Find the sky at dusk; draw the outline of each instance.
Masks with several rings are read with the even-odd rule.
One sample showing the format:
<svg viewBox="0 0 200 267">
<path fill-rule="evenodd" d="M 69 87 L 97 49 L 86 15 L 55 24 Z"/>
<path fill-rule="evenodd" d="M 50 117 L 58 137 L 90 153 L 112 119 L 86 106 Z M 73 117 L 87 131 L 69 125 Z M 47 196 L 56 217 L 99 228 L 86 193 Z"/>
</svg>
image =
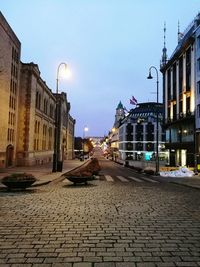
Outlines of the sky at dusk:
<svg viewBox="0 0 200 267">
<path fill-rule="evenodd" d="M 163 32 L 164 22 L 166 22 L 166 39 L 167 55 L 171 55 L 177 44 L 178 20 L 180 24 L 180 31 L 183 32 L 200 10 L 200 0 L 194 0 L 86 0 L 36 0 L 32 1 L 22 0 L 1 0 L 0 9 L 22 44 L 21 57 L 21 62 L 33 62 L 38 65 L 41 72 L 41 77 L 54 92 L 56 91 L 56 74 L 58 65 L 62 62 L 67 63 L 72 76 L 66 80 L 59 78 L 59 90 L 67 93 L 68 100 L 71 104 L 70 113 L 76 121 L 75 136 L 83 136 L 84 125 L 89 128 L 87 135 L 92 136 L 106 136 L 113 125 L 116 108 L 120 100 L 127 109 L 134 108 L 128 103 L 132 95 L 140 102 L 156 101 L 156 76 L 152 69 L 153 80 L 147 80 L 149 67 L 153 65 L 159 70 L 163 44 Z M 159 89 L 161 102 L 162 78 L 159 73 Z"/>
</svg>

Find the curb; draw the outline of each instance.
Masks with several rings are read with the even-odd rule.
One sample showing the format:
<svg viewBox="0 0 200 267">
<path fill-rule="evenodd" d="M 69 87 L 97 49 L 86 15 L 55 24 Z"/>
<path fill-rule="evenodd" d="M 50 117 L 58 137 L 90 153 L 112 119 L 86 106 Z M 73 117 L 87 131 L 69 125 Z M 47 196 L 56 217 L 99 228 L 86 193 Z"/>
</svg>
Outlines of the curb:
<svg viewBox="0 0 200 267">
<path fill-rule="evenodd" d="M 48 184 L 53 181 L 48 180 L 50 181 L 39 182 L 35 184 L 34 184 L 30 187 L 36 187 Z"/>
<path fill-rule="evenodd" d="M 177 182 L 173 181 L 168 182 L 170 183 L 182 186 L 192 188 L 198 190 L 200 190 L 200 186 L 197 185 L 197 186 L 184 183 Z"/>
<path fill-rule="evenodd" d="M 84 162 L 82 162 L 84 163 L 70 170 L 65 172 L 61 172 L 60 174 L 61 175 L 51 180 L 45 181 L 40 181 L 39 183 L 39 181 L 32 185 L 32 187 L 37 187 L 41 186 L 46 185 L 60 178 L 65 179 L 65 176 L 64 175 L 83 166 L 84 165 L 89 161 L 87 160 Z"/>
</svg>

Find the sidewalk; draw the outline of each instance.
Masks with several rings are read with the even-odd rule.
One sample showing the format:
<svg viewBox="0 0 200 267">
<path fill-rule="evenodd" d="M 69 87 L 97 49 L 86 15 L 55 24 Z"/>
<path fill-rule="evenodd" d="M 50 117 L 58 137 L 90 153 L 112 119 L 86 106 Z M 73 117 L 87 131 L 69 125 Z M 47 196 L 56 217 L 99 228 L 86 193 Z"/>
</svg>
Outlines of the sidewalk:
<svg viewBox="0 0 200 267">
<path fill-rule="evenodd" d="M 52 181 L 58 178 L 63 174 L 72 170 L 84 164 L 87 161 L 81 161 L 77 159 L 73 159 L 75 160 L 67 160 L 63 162 L 63 171 L 61 172 L 53 172 L 52 174 L 52 163 L 48 163 L 43 165 L 32 166 L 24 167 L 15 167 L 0 169 L 0 182 L 3 177 L 4 177 L 12 173 L 25 172 L 33 174 L 37 179 L 33 186 L 37 186 L 45 184 L 47 184 Z M 4 185 L 0 183 L 0 187 Z"/>
</svg>

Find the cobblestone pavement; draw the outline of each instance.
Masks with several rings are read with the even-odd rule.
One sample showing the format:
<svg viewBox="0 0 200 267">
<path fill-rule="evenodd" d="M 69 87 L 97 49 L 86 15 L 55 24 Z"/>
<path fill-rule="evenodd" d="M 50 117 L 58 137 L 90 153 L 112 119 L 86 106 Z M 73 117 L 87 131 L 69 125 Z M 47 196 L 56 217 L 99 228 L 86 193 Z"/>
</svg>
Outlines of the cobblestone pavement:
<svg viewBox="0 0 200 267">
<path fill-rule="evenodd" d="M 25 267 L 51 266 L 58 267 L 62 266 L 67 267 L 141 267 L 200 266 L 200 199 L 199 190 L 168 183 L 147 183 L 143 184 L 131 182 L 127 183 L 118 182 L 110 183 L 104 180 L 96 180 L 87 185 L 74 186 L 69 182 L 60 179 L 49 184 L 22 192 L 14 192 L 0 191 L 0 267 Z"/>
</svg>

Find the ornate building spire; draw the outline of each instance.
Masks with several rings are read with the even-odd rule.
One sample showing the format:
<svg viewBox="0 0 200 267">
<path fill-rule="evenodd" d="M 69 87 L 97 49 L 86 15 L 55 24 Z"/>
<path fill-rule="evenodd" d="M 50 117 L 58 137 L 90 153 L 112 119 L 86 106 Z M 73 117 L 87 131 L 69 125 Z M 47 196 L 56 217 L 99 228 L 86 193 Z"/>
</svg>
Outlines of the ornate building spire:
<svg viewBox="0 0 200 267">
<path fill-rule="evenodd" d="M 180 33 L 180 24 L 178 20 L 178 44 L 180 42 L 184 35 L 181 31 Z"/>
<path fill-rule="evenodd" d="M 178 43 L 180 40 L 180 24 L 178 19 Z"/>
<path fill-rule="evenodd" d="M 179 43 L 183 35 L 180 31 L 180 24 L 178 20 L 178 34 L 177 32 L 178 38 L 178 43 Z"/>
<path fill-rule="evenodd" d="M 166 40 L 166 23 L 164 23 L 164 30 L 163 28 L 164 32 L 164 46 L 162 50 L 162 55 L 161 66 L 164 66 L 167 62 L 167 55 Z"/>
<path fill-rule="evenodd" d="M 118 128 L 120 120 L 124 118 L 125 117 L 125 113 L 124 108 L 121 102 L 122 101 L 120 101 L 116 109 L 115 119 L 114 126 L 114 127 Z"/>
</svg>

